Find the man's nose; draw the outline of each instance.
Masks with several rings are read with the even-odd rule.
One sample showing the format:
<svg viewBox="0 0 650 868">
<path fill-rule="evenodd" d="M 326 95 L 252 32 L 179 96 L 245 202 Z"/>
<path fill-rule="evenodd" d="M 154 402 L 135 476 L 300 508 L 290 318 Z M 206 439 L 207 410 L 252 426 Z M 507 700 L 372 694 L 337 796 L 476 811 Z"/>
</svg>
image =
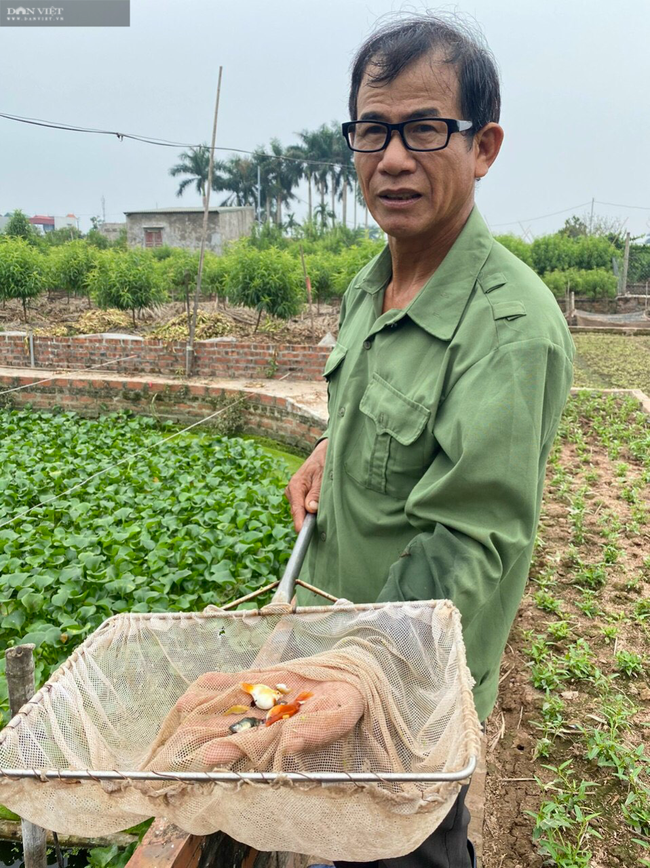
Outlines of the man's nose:
<svg viewBox="0 0 650 868">
<path fill-rule="evenodd" d="M 380 164 L 380 168 L 390 174 L 406 171 L 413 171 L 415 167 L 416 163 L 413 153 L 408 150 L 405 146 L 401 136 L 397 130 L 393 130 L 387 146 L 382 153 Z"/>
</svg>

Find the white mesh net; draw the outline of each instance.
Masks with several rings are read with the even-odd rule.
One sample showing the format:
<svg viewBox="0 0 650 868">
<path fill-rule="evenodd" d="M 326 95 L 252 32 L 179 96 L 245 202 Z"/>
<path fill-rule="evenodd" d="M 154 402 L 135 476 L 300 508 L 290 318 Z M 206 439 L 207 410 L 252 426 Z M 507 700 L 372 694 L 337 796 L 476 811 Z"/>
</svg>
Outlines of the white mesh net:
<svg viewBox="0 0 650 868">
<path fill-rule="evenodd" d="M 258 611 L 118 615 L 104 623 L 74 654 L 0 734 L 0 768 L 188 772 L 221 770 L 311 774 L 325 772 L 424 773 L 457 772 L 479 753 L 480 729 L 474 706 L 457 610 L 447 601 L 356 606 L 346 603 L 289 612 Z M 0 802 L 29 820 L 59 833 L 94 836 L 125 829 L 151 816 L 163 816 L 190 833 L 206 834 L 221 830 L 256 849 L 314 853 L 331 860 L 364 861 L 398 856 L 413 851 L 442 821 L 459 791 L 460 782 L 388 782 L 327 784 L 278 778 L 274 783 L 224 782 L 135 781 L 126 777 L 118 781 L 49 781 L 0 778 Z M 233 704 L 251 705 L 251 697 L 241 689 L 240 682 L 285 683 L 289 704 L 303 691 L 313 694 L 295 715 L 266 727 L 262 710 L 225 714 Z M 229 727 L 244 716 L 257 717 L 263 725 L 231 734 Z"/>
</svg>

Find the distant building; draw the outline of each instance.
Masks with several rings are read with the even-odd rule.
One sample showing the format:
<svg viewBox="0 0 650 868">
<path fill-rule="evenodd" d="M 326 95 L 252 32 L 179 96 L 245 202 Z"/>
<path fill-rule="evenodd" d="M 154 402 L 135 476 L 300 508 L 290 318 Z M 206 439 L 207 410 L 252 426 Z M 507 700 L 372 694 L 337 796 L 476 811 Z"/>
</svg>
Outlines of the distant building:
<svg viewBox="0 0 650 868">
<path fill-rule="evenodd" d="M 155 247 L 165 245 L 193 249 L 200 249 L 204 211 L 203 207 L 185 208 L 171 208 L 126 212 L 127 244 L 131 247 Z M 250 234 L 255 215 L 253 207 L 226 207 L 216 206 L 209 208 L 207 240 L 207 248 L 218 254 L 222 254 L 224 245 L 228 242 Z"/>
<path fill-rule="evenodd" d="M 33 217 L 29 218 L 29 222 L 43 234 L 48 233 L 55 230 L 55 218 L 52 216 L 36 215 Z"/>
<path fill-rule="evenodd" d="M 51 216 L 39 215 L 29 218 L 29 222 L 39 230 L 42 234 L 46 234 L 57 229 L 69 227 L 79 228 L 78 223 L 78 218 L 73 214 L 69 214 L 65 216 Z"/>
<path fill-rule="evenodd" d="M 126 228 L 126 222 L 106 222 L 99 224 L 98 231 L 110 241 L 113 242 L 118 239 L 122 230 Z"/>
</svg>

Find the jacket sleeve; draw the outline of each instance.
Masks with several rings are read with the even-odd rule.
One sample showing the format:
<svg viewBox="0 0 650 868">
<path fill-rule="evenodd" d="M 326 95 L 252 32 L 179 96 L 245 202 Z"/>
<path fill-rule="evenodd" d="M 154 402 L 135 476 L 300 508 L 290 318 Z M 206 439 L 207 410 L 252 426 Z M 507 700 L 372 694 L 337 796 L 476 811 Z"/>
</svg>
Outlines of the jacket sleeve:
<svg viewBox="0 0 650 868">
<path fill-rule="evenodd" d="M 469 666 L 478 685 L 497 668 L 524 588 L 540 510 L 545 465 L 571 384 L 572 365 L 563 348 L 543 339 L 535 339 L 500 346 L 467 370 L 454 385 L 438 410 L 433 429 L 438 446 L 432 462 L 411 492 L 405 506 L 405 514 L 417 533 L 397 562 L 392 565 L 378 601 L 435 599 L 448 598 L 460 609 Z"/>
</svg>

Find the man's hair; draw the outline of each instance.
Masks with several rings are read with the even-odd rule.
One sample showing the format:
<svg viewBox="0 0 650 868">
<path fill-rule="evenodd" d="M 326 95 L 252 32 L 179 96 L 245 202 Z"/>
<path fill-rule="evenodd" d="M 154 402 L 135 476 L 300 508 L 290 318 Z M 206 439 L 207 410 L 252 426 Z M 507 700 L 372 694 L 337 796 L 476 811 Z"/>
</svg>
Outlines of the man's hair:
<svg viewBox="0 0 650 868">
<path fill-rule="evenodd" d="M 358 92 L 364 76 L 368 71 L 371 86 L 380 86 L 391 83 L 409 66 L 428 54 L 440 52 L 444 61 L 454 66 L 458 78 L 462 119 L 471 121 L 474 127 L 467 133 L 470 138 L 489 122 L 498 122 L 501 104 L 499 78 L 496 62 L 482 35 L 471 29 L 454 16 L 444 17 L 427 13 L 420 15 L 413 15 L 383 25 L 366 40 L 356 54 L 352 66 L 349 106 L 350 118 L 356 121 Z"/>
</svg>

